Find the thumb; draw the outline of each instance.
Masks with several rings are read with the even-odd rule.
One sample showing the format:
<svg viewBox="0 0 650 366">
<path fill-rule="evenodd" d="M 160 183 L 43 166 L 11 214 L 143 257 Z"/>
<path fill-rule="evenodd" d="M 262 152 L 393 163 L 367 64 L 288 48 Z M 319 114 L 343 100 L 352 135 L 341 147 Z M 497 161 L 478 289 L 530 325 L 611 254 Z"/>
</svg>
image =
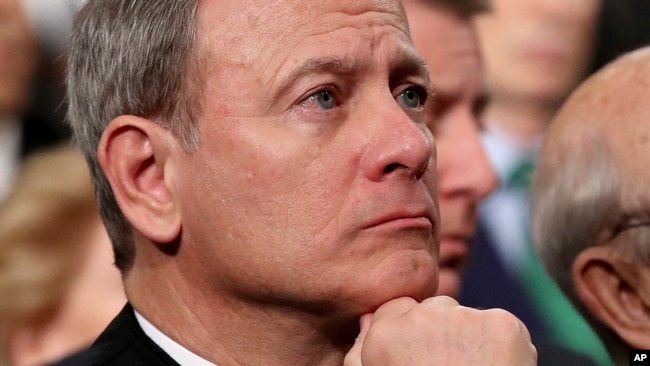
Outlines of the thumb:
<svg viewBox="0 0 650 366">
<path fill-rule="evenodd" d="M 344 359 L 344 366 L 362 366 L 361 357 L 362 346 L 369 329 L 372 322 L 373 314 L 369 313 L 361 316 L 360 321 L 360 332 L 355 341 L 354 345 L 346 355 Z"/>
<path fill-rule="evenodd" d="M 357 344 L 362 344 L 370 328 L 374 314 L 373 313 L 369 313 L 361 316 L 360 321 L 360 333 L 355 342 L 355 346 Z"/>
</svg>

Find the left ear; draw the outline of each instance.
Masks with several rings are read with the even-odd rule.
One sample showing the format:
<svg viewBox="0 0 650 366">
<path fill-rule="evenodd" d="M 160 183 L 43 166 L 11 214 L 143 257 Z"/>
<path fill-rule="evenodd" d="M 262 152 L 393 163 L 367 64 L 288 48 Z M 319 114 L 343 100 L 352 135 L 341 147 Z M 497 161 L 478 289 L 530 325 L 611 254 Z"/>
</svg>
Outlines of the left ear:
<svg viewBox="0 0 650 366">
<path fill-rule="evenodd" d="M 650 278 L 642 273 L 640 264 L 623 261 L 615 249 L 601 246 L 586 248 L 577 256 L 573 264 L 573 280 L 578 296 L 591 313 L 607 326 L 615 332 L 627 343 L 634 348 L 643 349 L 650 349 L 650 284 Z"/>
<path fill-rule="evenodd" d="M 173 189 L 175 178 L 174 154 L 179 148 L 172 133 L 161 127 L 155 122 L 135 116 L 124 115 L 116 118 L 110 122 L 103 134 L 98 147 L 98 160 L 110 184 L 121 211 L 136 230 L 152 242 L 158 244 L 170 243 L 180 235 L 181 225 L 180 209 L 175 199 Z"/>
</svg>

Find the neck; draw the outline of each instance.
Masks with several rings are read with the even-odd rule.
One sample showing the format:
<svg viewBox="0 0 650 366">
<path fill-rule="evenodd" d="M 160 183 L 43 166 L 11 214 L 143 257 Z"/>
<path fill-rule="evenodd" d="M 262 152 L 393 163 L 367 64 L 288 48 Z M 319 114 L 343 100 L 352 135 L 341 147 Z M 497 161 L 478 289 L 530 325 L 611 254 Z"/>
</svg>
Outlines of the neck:
<svg viewBox="0 0 650 366">
<path fill-rule="evenodd" d="M 510 98 L 499 98 L 495 96 L 486 110 L 484 116 L 484 120 L 488 129 L 497 129 L 506 131 L 513 137 L 524 145 L 533 145 L 544 132 L 551 119 L 557 110 L 559 103 L 555 101 L 543 100 L 531 100 L 523 98 L 518 99 Z"/>
<path fill-rule="evenodd" d="M 218 290 L 204 279 L 192 277 L 192 273 L 183 272 L 171 261 L 153 270 L 139 271 L 139 264 L 133 267 L 125 280 L 127 295 L 133 307 L 165 334 L 194 353 L 220 366 L 227 365 L 341 365 L 359 330 L 357 318 L 333 322 L 327 317 L 300 310 L 247 300 L 223 290 Z"/>
</svg>

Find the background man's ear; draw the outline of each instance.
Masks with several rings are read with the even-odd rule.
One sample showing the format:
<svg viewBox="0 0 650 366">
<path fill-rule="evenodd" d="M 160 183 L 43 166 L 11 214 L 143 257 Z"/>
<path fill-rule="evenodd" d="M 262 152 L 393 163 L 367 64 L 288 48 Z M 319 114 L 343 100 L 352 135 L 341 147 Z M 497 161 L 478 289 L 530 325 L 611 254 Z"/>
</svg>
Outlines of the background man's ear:
<svg viewBox="0 0 650 366">
<path fill-rule="evenodd" d="M 103 134 L 98 147 L 98 160 L 112 188 L 120 208 L 133 227 L 145 237 L 156 243 L 162 244 L 172 242 L 179 236 L 181 228 L 181 217 L 179 208 L 170 189 L 175 179 L 175 171 L 171 153 L 177 148 L 176 141 L 172 134 L 152 121 L 134 116 L 119 116 L 111 121 Z"/>
<path fill-rule="evenodd" d="M 576 257 L 573 264 L 573 281 L 578 296 L 590 312 L 603 323 L 615 332 L 627 343 L 634 348 L 643 349 L 650 349 L 650 295 L 650 278 L 647 273 L 643 274 L 641 264 L 625 262 L 615 248 L 599 246 L 587 248 Z"/>
</svg>

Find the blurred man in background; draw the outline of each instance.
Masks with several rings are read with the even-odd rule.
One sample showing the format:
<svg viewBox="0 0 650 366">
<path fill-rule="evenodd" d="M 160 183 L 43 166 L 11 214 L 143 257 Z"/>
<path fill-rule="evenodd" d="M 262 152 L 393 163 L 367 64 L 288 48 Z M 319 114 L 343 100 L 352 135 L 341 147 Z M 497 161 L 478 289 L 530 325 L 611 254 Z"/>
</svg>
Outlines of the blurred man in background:
<svg viewBox="0 0 650 366">
<path fill-rule="evenodd" d="M 21 155 L 21 118 L 27 107 L 33 77 L 35 73 L 37 51 L 35 38 L 24 15 L 20 2 L 16 0 L 5 0 L 0 3 L 0 203 L 8 193 L 12 186 L 14 177 L 18 168 Z"/>
<path fill-rule="evenodd" d="M 629 348 L 650 350 L 650 201 L 648 161 L 650 154 L 650 109 L 647 102 L 650 97 L 650 48 L 645 48 L 626 55 L 610 64 L 582 84 L 571 96 L 552 122 L 544 140 L 533 184 L 533 208 L 532 215 L 534 243 L 546 268 L 562 289 L 593 325 L 605 342 L 616 365 L 630 365 Z"/>
<path fill-rule="evenodd" d="M 24 157 L 42 148 L 52 146 L 69 138 L 69 130 L 63 122 L 64 112 L 63 63 L 66 46 L 71 27 L 72 16 L 80 1 L 76 0 L 2 0 L 0 4 L 0 203 L 11 189 L 15 175 Z"/>
<path fill-rule="evenodd" d="M 441 218 L 440 274 L 438 294 L 458 298 L 461 277 L 468 260 L 471 240 L 476 228 L 478 202 L 496 187 L 496 176 L 490 165 L 480 140 L 480 126 L 477 117 L 487 102 L 484 88 L 483 67 L 477 38 L 472 19 L 475 15 L 486 11 L 489 7 L 488 0 L 406 0 L 404 3 L 414 44 L 426 62 L 432 77 L 435 96 L 425 116 L 427 124 L 435 137 L 437 150 L 438 195 Z"/>
<path fill-rule="evenodd" d="M 546 126 L 564 99 L 590 70 L 601 0 L 494 0 L 492 12 L 477 17 L 476 22 L 486 67 L 486 77 L 490 100 L 482 116 L 485 132 L 483 139 L 488 155 L 500 181 L 498 189 L 484 201 L 480 210 L 480 227 L 473 258 L 468 268 L 460 298 L 462 303 L 472 306 L 487 307 L 502 307 L 512 311 L 523 319 L 537 338 L 550 340 L 607 362 L 606 352 L 596 336 L 544 272 L 531 246 L 530 231 L 528 182 Z"/>
</svg>

